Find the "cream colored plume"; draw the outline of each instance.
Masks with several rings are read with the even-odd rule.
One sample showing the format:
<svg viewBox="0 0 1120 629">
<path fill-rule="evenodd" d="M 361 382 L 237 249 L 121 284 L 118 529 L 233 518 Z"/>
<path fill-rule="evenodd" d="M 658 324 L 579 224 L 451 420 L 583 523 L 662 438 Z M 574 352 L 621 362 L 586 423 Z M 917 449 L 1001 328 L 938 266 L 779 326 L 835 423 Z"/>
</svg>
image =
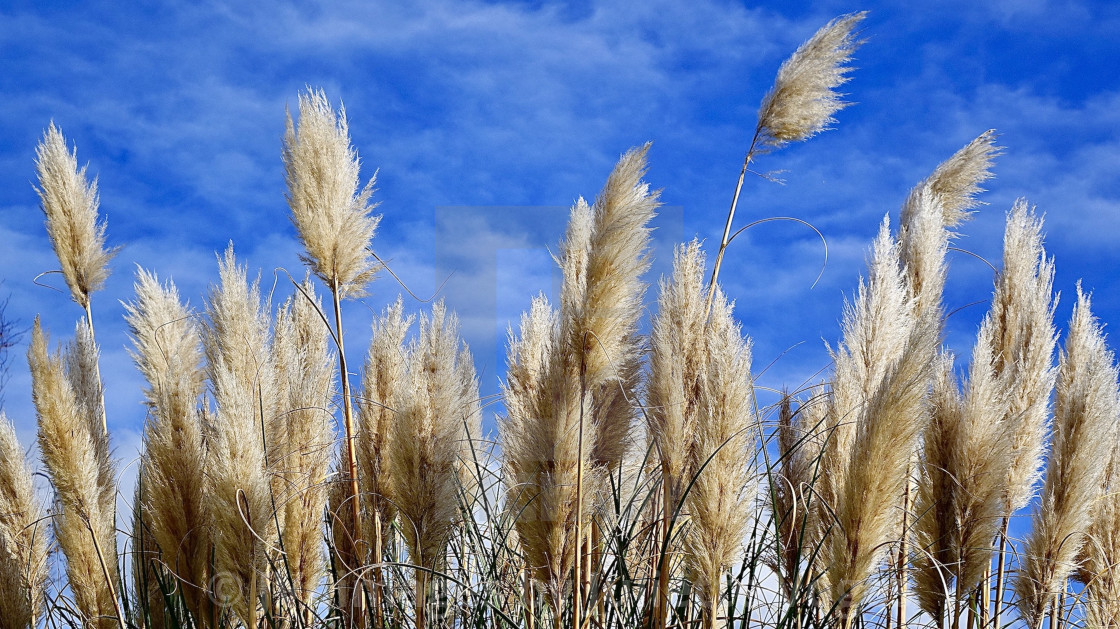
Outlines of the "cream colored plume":
<svg viewBox="0 0 1120 629">
<path fill-rule="evenodd" d="M 115 586 L 118 581 L 115 528 L 115 464 L 108 456 L 107 436 L 101 427 L 100 416 L 93 416 L 83 404 L 84 396 L 73 389 L 72 382 L 82 379 L 66 374 L 60 354 L 48 354 L 48 342 L 36 318 L 28 356 L 32 377 L 32 394 L 39 420 L 39 443 L 43 462 L 56 493 L 57 508 L 52 515 L 57 542 L 67 560 L 67 575 L 77 608 L 84 617 L 95 626 L 106 628 L 116 625 L 118 613 Z M 79 325 L 79 331 L 88 329 Z"/>
<path fill-rule="evenodd" d="M 49 237 L 61 265 L 61 269 L 73 299 L 84 308 L 88 307 L 90 294 L 100 289 L 109 275 L 108 263 L 116 253 L 116 249 L 105 249 L 105 222 L 98 222 L 98 194 L 96 181 L 88 182 L 86 178 L 86 167 L 77 168 L 76 151 L 69 151 L 61 132 L 52 122 L 36 149 L 36 164 L 38 176 L 38 191 Z"/>
<path fill-rule="evenodd" d="M 396 398 L 401 389 L 406 386 L 407 354 L 404 341 L 415 317 L 403 315 L 403 300 L 399 298 L 374 320 L 372 335 L 364 368 L 363 394 L 358 400 L 356 445 L 359 466 L 360 496 L 366 521 L 365 539 L 371 543 L 375 539 L 372 516 L 374 512 L 380 514 L 383 530 L 387 530 L 397 511 L 390 497 L 387 460 L 391 430 L 396 412 Z"/>
<path fill-rule="evenodd" d="M 272 471 L 274 494 L 282 526 L 281 537 L 285 566 L 300 607 L 309 605 L 326 572 L 326 550 L 323 543 L 322 521 L 327 502 L 327 481 L 334 444 L 333 417 L 331 406 L 334 381 L 333 358 L 329 349 L 328 329 L 321 316 L 322 308 L 311 281 L 305 281 L 277 312 L 272 352 L 277 377 L 278 409 L 276 435 L 268 463 Z"/>
<path fill-rule="evenodd" d="M 559 603 L 573 568 L 580 530 L 586 523 L 602 474 L 622 462 L 632 422 L 632 412 L 618 396 L 632 401 L 640 350 L 636 327 L 645 287 L 639 276 L 648 268 L 649 223 L 659 202 L 641 179 L 646 169 L 647 146 L 624 153 L 592 207 L 580 199 L 573 208 L 559 262 L 563 275 L 559 311 L 554 315 L 545 301 L 536 300 L 528 317 L 523 317 L 521 340 L 511 339 L 509 359 L 510 375 L 504 391 L 509 400 L 507 417 L 500 423 L 511 511 L 523 514 L 517 521 L 518 534 L 535 578 L 547 585 L 552 603 Z"/>
<path fill-rule="evenodd" d="M 1004 419 L 1006 429 L 1011 436 L 1014 459 L 1007 472 L 1004 510 L 1009 515 L 1026 506 L 1034 496 L 1041 474 L 1049 412 L 1049 399 L 1055 383 L 1054 351 L 1057 337 L 1053 319 L 1056 300 L 1052 289 L 1055 270 L 1053 260 L 1046 257 L 1041 230 L 1042 222 L 1022 199 L 1008 213 L 1004 239 L 1003 265 L 992 300 L 991 317 L 993 325 L 992 341 L 994 366 L 1009 394 Z"/>
<path fill-rule="evenodd" d="M 16 436 L 14 426 L 4 413 L 0 410 L 0 626 L 21 629 L 34 627 L 43 610 L 48 573 L 48 529 L 45 511 L 34 489 L 31 470 Z"/>
<path fill-rule="evenodd" d="M 430 318 L 421 314 L 419 338 L 410 347 L 405 385 L 399 388 L 394 403 L 397 412 L 392 423 L 388 457 L 388 477 L 393 498 L 399 513 L 401 530 L 408 545 L 411 563 L 431 570 L 444 564 L 444 552 L 454 523 L 459 520 L 460 460 L 470 457 L 470 436 L 478 433 L 474 411 L 478 396 L 471 355 L 464 345 L 460 346 L 458 321 L 454 314 L 447 314 L 443 302 L 434 305 Z"/>
<path fill-rule="evenodd" d="M 936 338 L 933 323 L 916 315 L 914 301 L 908 296 L 899 267 L 897 246 L 889 235 L 889 225 L 885 220 L 873 248 L 869 280 L 861 285 L 855 301 L 844 310 L 844 341 L 833 354 L 835 369 L 832 403 L 822 460 L 821 493 L 828 506 L 820 524 L 826 532 L 819 561 L 827 604 L 836 606 L 840 619 L 849 619 L 863 601 L 872 572 L 897 534 L 899 501 L 906 486 L 911 459 L 925 421 L 924 406 Z"/>
<path fill-rule="evenodd" d="M 939 326 L 943 315 L 941 302 L 947 271 L 945 261 L 948 245 L 956 235 L 955 228 L 970 216 L 970 210 L 981 203 L 974 197 L 982 190 L 978 185 L 992 176 L 990 169 L 993 160 L 1000 150 L 995 144 L 995 131 L 986 131 L 937 167 L 931 175 L 912 189 L 900 213 L 899 241 L 900 255 L 911 293 L 918 302 L 917 308 L 921 316 L 934 318 Z"/>
<path fill-rule="evenodd" d="M 303 259 L 320 279 L 341 297 L 363 295 L 365 287 L 373 278 L 377 268 L 368 249 L 380 218 L 369 215 L 373 208 L 369 202 L 375 178 L 359 189 L 360 159 L 351 145 L 344 108 L 334 111 L 323 90 L 310 90 L 299 96 L 299 123 L 297 128 L 288 114 L 283 151 L 288 200 L 293 220 L 306 251 Z"/>
<path fill-rule="evenodd" d="M 199 400 L 205 384 L 199 328 L 195 313 L 181 301 L 175 285 L 169 281 L 162 286 L 155 275 L 140 269 L 135 283 L 136 301 L 125 305 L 127 321 L 134 346 L 132 357 L 148 383 L 144 393 L 149 415 L 144 430 L 144 455 L 141 460 L 141 484 L 138 489 L 137 522 L 146 525 L 146 541 L 161 553 L 162 562 L 181 579 L 184 596 L 192 613 L 201 618 L 207 584 L 210 542 L 209 520 L 205 513 L 206 451 Z"/>
<path fill-rule="evenodd" d="M 706 342 L 708 332 L 706 325 L 707 315 L 704 280 L 704 257 L 698 242 L 694 241 L 675 251 L 672 280 L 661 279 L 657 313 L 653 322 L 646 416 L 649 422 L 648 430 L 659 453 L 663 479 L 674 484 L 670 492 L 677 497 L 691 475 L 693 441 L 697 433 L 702 400 L 692 393 L 701 390 L 707 365 Z"/>
<path fill-rule="evenodd" d="M 972 356 L 967 390 L 963 396 L 958 392 L 950 355 L 940 358 L 932 390 L 929 425 L 920 457 L 918 491 L 915 503 L 916 589 L 921 608 L 938 619 L 954 608 L 947 603 L 955 599 L 955 593 L 970 594 L 979 582 L 990 562 L 992 546 L 1002 515 L 1003 479 L 1011 459 L 1010 440 L 1006 438 L 1002 422 L 1006 395 L 992 367 L 991 320 L 987 318 L 982 325 Z"/>
<path fill-rule="evenodd" d="M 1087 533 L 1083 549 L 1079 579 L 1085 586 L 1086 626 L 1104 629 L 1115 629 L 1120 626 L 1120 427 L 1112 434 L 1113 449 L 1110 466 L 1102 486 L 1102 495 L 1095 508 L 1091 524 Z"/>
<path fill-rule="evenodd" d="M 275 441 L 277 391 L 273 366 L 270 359 L 269 316 L 267 306 L 262 306 L 257 283 L 249 285 L 244 267 L 239 267 L 230 248 L 219 264 L 220 288 L 212 288 L 207 305 L 208 324 L 204 336 L 210 382 L 217 408 L 212 419 L 212 434 L 209 447 L 206 501 L 205 508 L 210 517 L 214 541 L 215 597 L 221 604 L 226 605 L 248 626 L 255 626 L 258 598 L 265 590 L 268 545 L 275 537 L 269 469 L 265 458 Z"/>
<path fill-rule="evenodd" d="M 685 562 L 694 574 L 704 612 L 706 628 L 716 627 L 726 573 L 739 555 L 754 508 L 758 476 L 753 463 L 757 454 L 758 425 L 755 417 L 750 343 L 741 336 L 739 327 L 732 317 L 732 308 L 717 285 L 707 327 L 703 384 L 699 392 L 697 427 L 690 454 L 692 485 L 688 492 L 685 506 L 690 517 L 685 539 Z"/>
<path fill-rule="evenodd" d="M 774 84 L 760 106 L 755 140 L 763 146 L 778 148 L 790 142 L 802 141 L 828 128 L 836 120 L 832 117 L 838 110 L 846 106 L 835 89 L 849 80 L 846 75 L 851 69 L 848 65 L 852 55 L 862 42 L 856 39 L 853 31 L 867 13 L 861 12 L 842 16 L 831 21 L 804 43 L 781 65 Z"/>
<path fill-rule="evenodd" d="M 1031 627 L 1036 626 L 1056 596 L 1065 590 L 1066 580 L 1077 568 L 1077 560 L 1086 535 L 1114 447 L 1104 436 L 1114 435 L 1120 406 L 1117 395 L 1118 372 L 1113 353 L 1107 348 L 1101 325 L 1091 312 L 1091 302 L 1078 285 L 1077 300 L 1058 370 L 1055 401 L 1052 446 L 1039 505 L 1032 519 L 1032 528 L 1023 551 L 1020 570 L 1015 586 L 1020 614 Z"/>
</svg>

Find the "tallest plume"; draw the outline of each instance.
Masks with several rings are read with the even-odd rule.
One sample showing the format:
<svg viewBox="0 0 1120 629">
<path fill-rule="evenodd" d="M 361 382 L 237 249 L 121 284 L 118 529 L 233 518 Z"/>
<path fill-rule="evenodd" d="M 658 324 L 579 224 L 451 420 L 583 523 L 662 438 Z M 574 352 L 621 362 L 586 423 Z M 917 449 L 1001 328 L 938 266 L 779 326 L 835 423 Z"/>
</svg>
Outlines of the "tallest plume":
<svg viewBox="0 0 1120 629">
<path fill-rule="evenodd" d="M 46 219 L 47 231 L 61 265 L 61 269 L 74 300 L 84 308 L 88 306 L 90 294 L 102 287 L 109 274 L 108 264 L 116 250 L 105 248 L 105 222 L 98 223 L 98 211 L 99 201 L 96 181 L 88 182 L 86 178 L 86 168 L 77 168 L 76 152 L 70 152 L 60 131 L 52 122 L 36 150 L 36 164 L 39 182 L 38 192 Z"/>
<path fill-rule="evenodd" d="M 299 125 L 297 130 L 289 114 L 283 149 L 286 181 L 289 189 L 288 198 L 293 220 L 306 251 L 303 259 L 320 279 L 343 297 L 360 295 L 374 276 L 376 266 L 368 250 L 380 217 L 370 215 L 373 207 L 369 202 L 375 178 L 359 189 L 360 160 L 355 149 L 351 146 L 344 107 L 336 115 L 323 91 L 310 91 L 299 98 Z"/>
</svg>

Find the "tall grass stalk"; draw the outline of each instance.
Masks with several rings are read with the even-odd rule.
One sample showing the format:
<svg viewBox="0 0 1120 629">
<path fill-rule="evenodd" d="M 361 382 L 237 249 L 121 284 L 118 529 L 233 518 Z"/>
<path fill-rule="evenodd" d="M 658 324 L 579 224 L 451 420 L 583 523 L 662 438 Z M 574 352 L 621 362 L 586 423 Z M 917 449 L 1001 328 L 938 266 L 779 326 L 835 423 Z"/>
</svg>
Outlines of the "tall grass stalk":
<svg viewBox="0 0 1120 629">
<path fill-rule="evenodd" d="M 733 222 L 746 174 L 756 154 L 778 149 L 792 142 L 803 141 L 827 129 L 835 120 L 832 115 L 847 105 L 835 90 L 848 81 L 849 63 L 854 52 L 863 43 L 855 38 L 854 30 L 867 14 L 862 12 L 838 17 L 824 26 L 805 42 L 780 66 L 773 86 L 762 101 L 758 114 L 757 124 L 740 172 L 708 286 L 710 292 L 716 286 L 724 255 L 730 241 Z M 709 311 L 711 304 L 711 293 L 709 293 Z"/>
<path fill-rule="evenodd" d="M 91 361 L 82 359 L 97 355 L 86 327 L 79 325 L 77 331 L 81 339 L 67 350 L 66 361 L 71 367 L 66 369 L 61 354 L 48 354 L 46 337 L 36 318 L 28 357 L 32 375 L 33 399 L 39 419 L 39 443 L 44 463 L 57 496 L 57 508 L 52 514 L 56 540 L 67 559 L 67 575 L 78 609 L 85 621 L 101 627 L 125 626 L 119 597 L 115 529 L 115 464 L 109 456 L 108 435 L 102 430 L 98 408 L 89 406 L 91 401 L 98 399 L 95 391 L 75 389 L 75 383 L 90 383 L 93 375 L 73 372 L 88 367 Z"/>
<path fill-rule="evenodd" d="M 1055 402 L 1053 444 L 1039 506 L 1032 519 L 1033 527 L 1025 545 L 1023 562 L 1015 586 L 1020 614 L 1031 627 L 1040 625 L 1048 605 L 1056 605 L 1076 564 L 1111 457 L 1113 447 L 1100 436 L 1114 434 L 1119 409 L 1117 391 L 1118 370 L 1112 352 L 1107 349 L 1101 327 L 1091 312 L 1089 299 L 1078 285 L 1076 304 L 1058 371 Z"/>
<path fill-rule="evenodd" d="M 309 89 L 299 100 L 300 123 L 297 128 L 288 114 L 283 152 L 289 204 L 293 220 L 305 249 L 303 259 L 313 273 L 321 279 L 331 292 L 334 315 L 333 339 L 337 350 L 345 436 L 346 469 L 350 487 L 351 520 L 348 524 L 352 539 L 357 540 L 361 533 L 358 468 L 356 459 L 353 412 L 342 325 L 341 298 L 361 296 L 374 277 L 377 267 L 368 249 L 380 217 L 371 217 L 372 206 L 368 203 L 373 190 L 374 178 L 359 190 L 359 161 L 356 151 L 351 147 L 344 107 L 336 114 L 323 92 Z M 359 604 L 349 622 L 361 617 L 360 580 L 354 580 L 347 591 Z"/>
</svg>

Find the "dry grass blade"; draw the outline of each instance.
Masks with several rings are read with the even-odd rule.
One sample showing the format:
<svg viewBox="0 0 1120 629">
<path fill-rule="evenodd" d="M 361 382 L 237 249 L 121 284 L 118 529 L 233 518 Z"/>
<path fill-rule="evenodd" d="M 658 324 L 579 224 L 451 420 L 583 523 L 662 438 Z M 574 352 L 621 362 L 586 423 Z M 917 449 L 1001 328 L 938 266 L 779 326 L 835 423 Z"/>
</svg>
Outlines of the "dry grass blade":
<svg viewBox="0 0 1120 629">
<path fill-rule="evenodd" d="M 105 248 L 105 222 L 98 223 L 98 197 L 96 180 L 89 183 L 86 178 L 86 168 L 77 166 L 76 153 L 68 150 L 61 132 L 52 122 L 36 149 L 36 163 L 39 185 L 37 189 L 46 219 L 47 231 L 60 263 L 62 272 L 74 300 L 84 308 L 88 306 L 90 294 L 100 289 L 109 275 L 108 264 L 117 251 Z"/>
<path fill-rule="evenodd" d="M 1078 299 L 1069 326 L 1069 332 L 1058 370 L 1052 448 L 1039 507 L 1032 519 L 1032 529 L 1025 546 L 1021 569 L 1015 586 L 1020 614 L 1031 627 L 1037 627 L 1056 595 L 1065 590 L 1066 580 L 1076 568 L 1076 563 L 1112 453 L 1113 445 L 1100 436 L 1115 434 L 1115 424 L 1120 408 L 1117 396 L 1118 371 L 1112 352 L 1107 349 L 1101 326 L 1091 312 L 1090 300 L 1078 287 Z"/>
<path fill-rule="evenodd" d="M 13 425 L 4 413 L 0 410 L 0 626 L 18 629 L 34 627 L 43 610 L 47 580 L 48 536 L 44 509 L 34 490 L 31 471 L 17 438 Z"/>
</svg>

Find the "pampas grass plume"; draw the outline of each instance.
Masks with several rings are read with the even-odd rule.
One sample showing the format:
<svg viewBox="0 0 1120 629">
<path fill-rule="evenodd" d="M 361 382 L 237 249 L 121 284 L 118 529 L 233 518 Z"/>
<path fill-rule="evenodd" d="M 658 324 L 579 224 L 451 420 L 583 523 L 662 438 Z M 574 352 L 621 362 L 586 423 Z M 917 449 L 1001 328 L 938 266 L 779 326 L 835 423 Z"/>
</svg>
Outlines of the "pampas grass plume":
<svg viewBox="0 0 1120 629">
<path fill-rule="evenodd" d="M 101 432 L 100 417 L 90 417 L 64 370 L 62 356 L 48 353 L 48 341 L 36 318 L 28 356 L 32 377 L 32 393 L 39 420 L 39 443 L 43 461 L 56 492 L 58 509 L 53 515 L 57 542 L 67 558 L 67 575 L 78 608 L 88 621 L 102 627 L 112 626 L 120 616 L 114 588 L 118 580 L 116 559 L 114 463 L 107 459 L 107 438 L 94 432 Z"/>
<path fill-rule="evenodd" d="M 1090 300 L 1078 285 L 1076 304 L 1058 369 L 1052 447 L 1039 506 L 1032 519 L 1032 529 L 1025 546 L 1021 569 L 1015 587 L 1020 614 L 1031 627 L 1038 626 L 1048 606 L 1065 588 L 1065 581 L 1073 573 L 1113 450 L 1113 445 L 1101 436 L 1115 435 L 1115 424 L 1120 407 L 1117 395 L 1118 370 L 1112 352 L 1107 349 L 1101 326 L 1091 312 Z"/>
<path fill-rule="evenodd" d="M 208 571 L 209 522 L 204 511 L 206 456 L 202 422 L 198 405 L 205 383 L 205 373 L 202 367 L 201 338 L 194 312 L 181 301 L 175 285 L 169 281 L 162 285 L 155 275 L 141 269 L 136 273 L 136 301 L 125 305 L 127 321 L 134 346 L 132 357 L 146 380 L 145 399 L 149 413 L 144 432 L 144 454 L 141 461 L 141 483 L 138 489 L 137 524 L 146 526 L 145 534 L 171 572 L 183 580 L 184 594 L 193 613 L 200 615 Z"/>
<path fill-rule="evenodd" d="M 407 355 L 404 342 L 415 317 L 403 315 L 403 300 L 399 298 L 375 319 L 364 369 L 363 395 L 358 402 L 356 445 L 358 455 L 360 488 L 366 529 L 364 533 L 365 539 L 371 543 L 375 540 L 373 514 L 377 513 L 384 528 L 393 520 L 396 510 L 390 497 L 387 460 L 392 426 L 396 412 L 395 403 L 400 390 L 406 385 Z"/>
<path fill-rule="evenodd" d="M 74 300 L 84 308 L 88 307 L 90 294 L 100 289 L 109 275 L 108 264 L 117 251 L 105 248 L 105 222 L 98 222 L 98 194 L 96 181 L 87 182 L 86 167 L 77 168 L 76 151 L 69 151 L 62 133 L 52 122 L 36 149 L 36 164 L 39 184 L 37 189 L 46 219 L 47 231 L 60 263 L 62 272 Z"/>
<path fill-rule="evenodd" d="M 261 303 L 257 283 L 248 284 L 245 269 L 238 266 L 231 247 L 219 265 L 220 289 L 212 289 L 207 305 L 208 325 L 204 337 L 211 385 L 217 407 L 212 422 L 212 436 L 207 463 L 209 484 L 205 508 L 210 516 L 214 539 L 214 569 L 221 588 L 213 593 L 249 626 L 255 626 L 258 598 L 264 587 L 263 578 L 266 567 L 266 541 L 274 538 L 270 476 L 265 457 L 274 439 L 276 392 L 273 368 L 269 354 L 270 316 Z"/>
<path fill-rule="evenodd" d="M 31 471 L 15 433 L 14 426 L 4 413 L 0 410 L 0 626 L 21 629 L 34 626 L 43 610 L 47 578 L 48 536 L 44 509 L 34 490 Z"/>
<path fill-rule="evenodd" d="M 310 282 L 306 281 L 277 312 L 273 348 L 273 359 L 276 371 L 279 402 L 273 451 L 268 464 L 274 475 L 274 499 L 277 504 L 282 525 L 281 540 L 288 572 L 300 607 L 309 605 L 326 571 L 326 556 L 321 533 L 322 515 L 327 504 L 327 483 L 334 441 L 332 413 L 330 409 L 334 383 L 333 360 L 329 350 L 328 330 L 321 317 L 321 305 Z"/>
<path fill-rule="evenodd" d="M 741 548 L 754 505 L 756 476 L 753 464 L 757 448 L 751 368 L 750 343 L 742 337 L 732 315 L 732 308 L 717 285 L 709 320 L 706 353 L 705 377 L 700 391 L 698 429 L 691 454 L 694 479 L 685 503 L 691 520 L 685 539 L 687 565 L 695 574 L 707 628 L 715 627 L 726 572 Z"/>
<path fill-rule="evenodd" d="M 866 15 L 865 11 L 839 17 L 831 21 L 798 48 L 780 67 L 774 84 L 760 106 L 756 136 L 762 145 L 777 148 L 791 142 L 802 141 L 825 130 L 836 120 L 832 116 L 846 105 L 834 89 L 850 80 L 846 75 L 851 69 L 848 65 L 852 55 L 862 42 L 856 39 L 853 30 Z"/>
<path fill-rule="evenodd" d="M 381 217 L 370 216 L 372 209 L 369 199 L 373 191 L 374 178 L 359 190 L 360 159 L 351 145 L 344 107 L 335 113 L 323 90 L 310 90 L 299 96 L 299 126 L 295 125 L 288 113 L 283 153 L 289 203 L 293 221 L 306 251 L 302 257 L 314 274 L 342 297 L 363 295 L 365 286 L 375 277 L 376 265 L 367 249 Z"/>
</svg>

